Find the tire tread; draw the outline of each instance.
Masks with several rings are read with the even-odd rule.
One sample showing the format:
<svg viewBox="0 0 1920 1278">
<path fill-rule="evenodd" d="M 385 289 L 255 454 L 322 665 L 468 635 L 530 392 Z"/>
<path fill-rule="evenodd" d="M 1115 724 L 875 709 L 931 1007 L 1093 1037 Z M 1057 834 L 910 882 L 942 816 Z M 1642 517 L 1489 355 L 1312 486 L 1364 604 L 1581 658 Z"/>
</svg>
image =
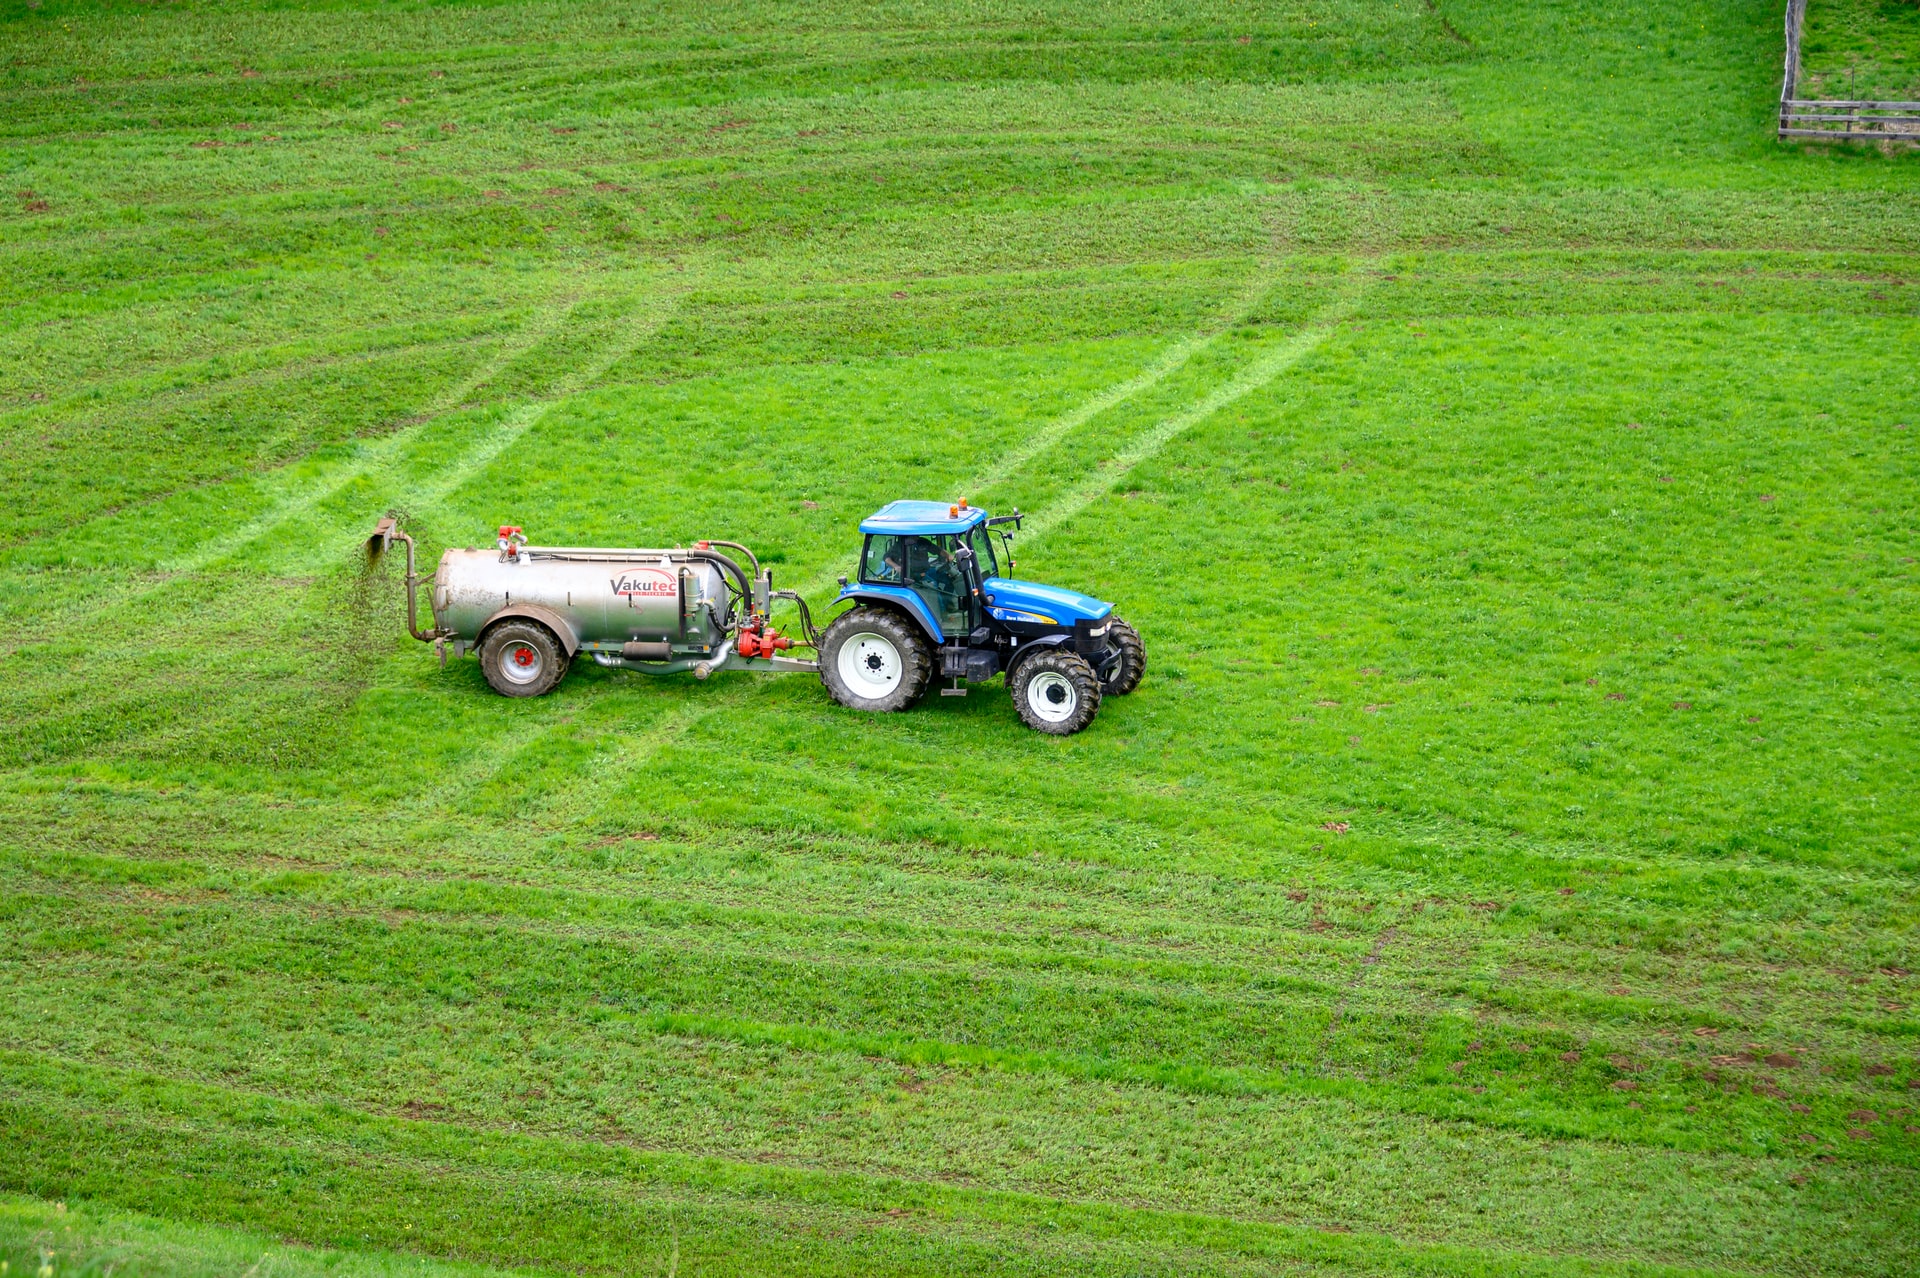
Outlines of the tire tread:
<svg viewBox="0 0 1920 1278">
<path fill-rule="evenodd" d="M 1141 681 L 1146 667 L 1146 656 L 1144 643 L 1136 629 L 1129 623 L 1116 616 L 1112 618 L 1109 641 L 1122 649 L 1123 660 L 1113 679 L 1102 685 L 1101 692 L 1106 696 L 1124 696 L 1135 690 Z"/>
<path fill-rule="evenodd" d="M 930 649 L 916 626 L 901 615 L 888 609 L 860 606 L 845 612 L 830 624 L 818 647 L 819 677 L 831 698 L 842 706 L 868 712 L 895 712 L 905 710 L 921 699 L 930 684 L 933 664 Z M 868 631 L 884 635 L 901 652 L 902 678 L 899 686 L 885 698 L 873 699 L 858 697 L 841 681 L 838 671 L 839 648 L 850 635 Z"/>
<path fill-rule="evenodd" d="M 1008 676 L 1007 685 L 1017 713 L 1028 728 L 1051 735 L 1071 735 L 1085 728 L 1098 713 L 1101 701 L 1100 681 L 1091 664 L 1076 653 L 1059 648 L 1048 648 L 1018 662 Z M 1033 714 L 1025 694 L 1032 679 L 1045 670 L 1062 674 L 1074 684 L 1079 700 L 1075 715 L 1057 724 Z"/>
</svg>

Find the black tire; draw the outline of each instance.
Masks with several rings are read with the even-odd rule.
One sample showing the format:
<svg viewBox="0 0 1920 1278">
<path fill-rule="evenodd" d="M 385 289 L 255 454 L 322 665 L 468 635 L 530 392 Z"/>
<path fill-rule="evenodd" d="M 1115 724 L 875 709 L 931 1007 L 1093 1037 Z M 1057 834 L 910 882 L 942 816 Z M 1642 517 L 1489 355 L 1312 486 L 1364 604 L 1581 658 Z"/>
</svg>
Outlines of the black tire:
<svg viewBox="0 0 1920 1278">
<path fill-rule="evenodd" d="M 1123 659 L 1116 665 L 1110 678 L 1102 682 L 1101 689 L 1103 696 L 1124 696 L 1136 689 L 1142 679 L 1146 665 L 1146 656 L 1143 642 L 1138 633 L 1130 624 L 1116 616 L 1111 619 L 1108 638 L 1109 645 L 1119 648 Z"/>
<path fill-rule="evenodd" d="M 488 683 L 499 694 L 512 697 L 529 697 L 543 695 L 557 685 L 568 669 L 569 658 L 557 637 L 545 625 L 522 619 L 510 619 L 496 624 L 486 631 L 479 643 L 480 664 Z"/>
<path fill-rule="evenodd" d="M 930 682 L 933 666 L 931 649 L 918 627 L 897 612 L 881 608 L 856 607 L 831 622 L 818 648 L 820 680 L 832 698 L 845 707 L 868 712 L 892 712 L 907 709 L 923 695 Z"/>
<path fill-rule="evenodd" d="M 1015 707 L 1023 722 L 1034 730 L 1055 735 L 1070 735 L 1086 727 L 1098 712 L 1101 700 L 1099 680 L 1091 665 L 1076 653 L 1058 648 L 1048 648 L 1019 662 L 1008 677 L 1008 686 Z"/>
</svg>

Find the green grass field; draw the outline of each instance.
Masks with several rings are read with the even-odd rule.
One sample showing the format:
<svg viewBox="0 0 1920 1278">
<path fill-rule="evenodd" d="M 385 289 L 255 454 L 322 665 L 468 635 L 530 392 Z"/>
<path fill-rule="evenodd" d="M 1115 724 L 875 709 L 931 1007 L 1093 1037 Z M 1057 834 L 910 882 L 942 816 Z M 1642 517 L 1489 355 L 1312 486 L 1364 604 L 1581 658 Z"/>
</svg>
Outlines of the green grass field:
<svg viewBox="0 0 1920 1278">
<path fill-rule="evenodd" d="M 1912 0 L 1822 0 L 1810 6 L 1802 46 L 1803 93 L 1832 98 L 1878 98 L 1888 100 L 1920 100 L 1920 4 Z"/>
<path fill-rule="evenodd" d="M 1920 1268 L 1920 456 L 1920 154 L 1778 145 L 1779 6 L 1754 0 L 1303 0 L 1257 3 L 267 5 L 0 0 L 0 617 L 0 1271 L 19 1275 L 948 1274 L 1909 1274 Z M 585 666 L 546 699 L 512 702 L 405 636 L 397 568 L 359 553 L 376 516 L 403 509 L 430 557 L 513 521 L 549 545 L 747 540 L 819 604 L 851 562 L 858 518 L 900 495 L 1031 511 L 1020 572 L 1115 599 L 1150 647 L 1146 683 L 1065 740 L 1026 731 L 999 684 L 881 718 L 839 710 L 810 676 L 648 677 Z M 1897 48 L 1908 15 L 1812 0 L 1810 49 Z"/>
</svg>

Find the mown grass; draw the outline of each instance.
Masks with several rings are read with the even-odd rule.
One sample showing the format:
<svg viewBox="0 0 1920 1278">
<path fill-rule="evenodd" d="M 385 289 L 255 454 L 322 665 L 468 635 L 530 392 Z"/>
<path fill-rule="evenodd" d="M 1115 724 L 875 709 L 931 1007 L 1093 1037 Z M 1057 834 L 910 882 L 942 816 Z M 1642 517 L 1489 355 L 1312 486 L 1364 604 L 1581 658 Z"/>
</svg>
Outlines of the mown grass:
<svg viewBox="0 0 1920 1278">
<path fill-rule="evenodd" d="M 1802 96 L 1920 101 L 1920 6 L 1891 0 L 1830 0 L 1810 6 L 1803 36 L 1802 66 L 1805 88 Z"/>
<path fill-rule="evenodd" d="M 1779 30 L 1771 5 L 1320 1 L 1295 7 L 154 5 L 0 5 L 0 483 L 10 511 L 0 649 L 0 1188 L 0 1252 L 15 1271 L 180 1273 L 504 1269 L 571 1272 L 1902 1273 L 1916 1266 L 1915 522 L 1920 223 L 1912 155 L 1808 153 L 1772 141 Z M 401 508 L 431 556 L 511 521 L 555 542 L 752 541 L 786 584 L 824 601 L 862 514 L 902 494 L 1028 510 L 1021 571 L 1111 597 L 1148 637 L 1149 680 L 1071 740 L 1027 733 L 997 687 L 875 720 L 837 711 L 807 678 L 649 679 L 587 667 L 538 703 L 507 702 L 403 637 L 395 569 L 358 551 L 372 518 Z"/>
</svg>

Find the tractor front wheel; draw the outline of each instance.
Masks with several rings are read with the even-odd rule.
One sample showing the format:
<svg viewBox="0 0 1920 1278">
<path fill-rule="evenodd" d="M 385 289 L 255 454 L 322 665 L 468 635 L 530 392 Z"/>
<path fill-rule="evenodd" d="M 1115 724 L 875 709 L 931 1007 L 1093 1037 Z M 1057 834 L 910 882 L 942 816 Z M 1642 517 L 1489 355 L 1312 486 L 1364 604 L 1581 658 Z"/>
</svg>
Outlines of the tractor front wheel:
<svg viewBox="0 0 1920 1278">
<path fill-rule="evenodd" d="M 1101 692 L 1107 696 L 1127 695 L 1139 685 L 1146 666 L 1146 656 L 1143 642 L 1135 628 L 1116 616 L 1111 619 L 1108 640 L 1109 644 L 1119 649 L 1122 659 L 1115 665 L 1109 678 L 1102 683 Z"/>
<path fill-rule="evenodd" d="M 1096 716 L 1102 699 L 1099 679 L 1089 662 L 1075 653 L 1051 647 L 1019 662 L 1007 679 L 1011 697 L 1021 720 L 1032 729 L 1055 735 L 1070 735 L 1083 729 Z"/>
<path fill-rule="evenodd" d="M 868 712 L 889 712 L 907 709 L 925 692 L 932 673 L 932 655 L 924 638 L 910 622 L 897 613 L 877 608 L 857 607 L 835 619 L 822 638 L 818 649 L 820 678 L 832 699 L 847 707 Z"/>
</svg>

